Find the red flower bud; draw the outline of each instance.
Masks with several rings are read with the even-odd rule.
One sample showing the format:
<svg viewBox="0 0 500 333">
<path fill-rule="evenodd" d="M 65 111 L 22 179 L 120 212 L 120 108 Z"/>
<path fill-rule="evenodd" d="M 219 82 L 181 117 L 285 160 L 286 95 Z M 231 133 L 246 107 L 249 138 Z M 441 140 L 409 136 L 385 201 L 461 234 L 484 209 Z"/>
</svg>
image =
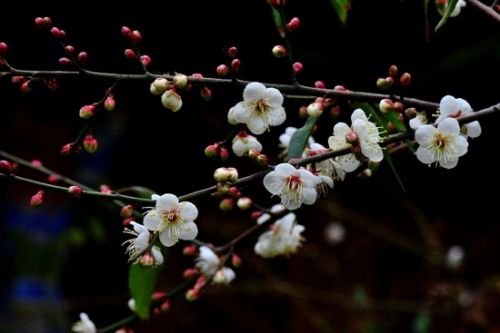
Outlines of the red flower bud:
<svg viewBox="0 0 500 333">
<path fill-rule="evenodd" d="M 230 47 L 227 51 L 227 53 L 230 58 L 232 58 L 236 57 L 238 53 L 238 49 L 237 48 L 233 46 L 234 47 Z"/>
<path fill-rule="evenodd" d="M 68 188 L 68 194 L 72 195 L 76 197 L 80 197 L 80 196 L 83 191 L 81 187 L 79 186 L 73 185 Z"/>
<path fill-rule="evenodd" d="M 38 207 L 43 204 L 44 196 L 44 192 L 45 191 L 41 190 L 31 197 L 30 203 L 32 207 Z"/>
</svg>

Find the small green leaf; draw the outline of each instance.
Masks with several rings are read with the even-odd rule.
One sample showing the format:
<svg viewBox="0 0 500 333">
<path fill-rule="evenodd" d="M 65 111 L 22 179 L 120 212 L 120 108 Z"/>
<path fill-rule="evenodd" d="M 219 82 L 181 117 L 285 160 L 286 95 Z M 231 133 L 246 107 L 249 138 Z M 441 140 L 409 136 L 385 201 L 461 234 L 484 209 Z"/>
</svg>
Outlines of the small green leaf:
<svg viewBox="0 0 500 333">
<path fill-rule="evenodd" d="M 406 128 L 404 124 L 400 119 L 400 114 L 397 112 L 391 112 L 385 115 L 384 115 L 387 121 L 390 121 L 399 132 L 405 132 L 406 130 Z"/>
<path fill-rule="evenodd" d="M 152 295 L 161 267 L 144 267 L 137 264 L 130 265 L 128 283 L 131 296 L 135 301 L 135 310 L 137 314 L 141 319 L 145 319 L 149 318 L 150 312 L 150 307 L 152 299 Z"/>
<path fill-rule="evenodd" d="M 351 5 L 351 0 L 330 0 L 330 1 L 338 16 L 340 20 L 343 24 L 345 24 L 347 20 L 347 15 Z"/>
<path fill-rule="evenodd" d="M 274 7 L 271 7 L 272 13 L 276 28 L 277 28 L 278 32 L 283 39 L 285 36 L 284 23 L 280 11 Z"/>
<path fill-rule="evenodd" d="M 448 20 L 450 16 L 455 8 L 458 2 L 458 0 L 449 0 L 448 4 L 446 8 L 446 12 L 445 13 L 436 27 L 435 30 L 436 31 L 442 27 Z"/>
<path fill-rule="evenodd" d="M 413 322 L 413 332 L 416 333 L 428 333 L 430 330 L 431 322 L 431 318 L 429 314 L 430 313 L 424 312 L 419 314 L 415 317 L 415 318 Z"/>
<path fill-rule="evenodd" d="M 317 121 L 318 117 L 308 117 L 303 127 L 297 130 L 293 135 L 290 141 L 288 149 L 288 157 L 287 155 L 288 160 L 301 157 L 308 140 L 311 134 L 313 128 Z"/>
</svg>

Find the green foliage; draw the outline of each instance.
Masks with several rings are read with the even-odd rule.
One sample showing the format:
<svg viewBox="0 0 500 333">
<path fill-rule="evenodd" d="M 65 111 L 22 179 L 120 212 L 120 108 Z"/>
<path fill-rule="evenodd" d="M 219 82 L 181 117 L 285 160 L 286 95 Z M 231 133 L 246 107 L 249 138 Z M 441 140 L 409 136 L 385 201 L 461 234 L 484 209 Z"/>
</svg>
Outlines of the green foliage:
<svg viewBox="0 0 500 333">
<path fill-rule="evenodd" d="M 351 4 L 351 0 L 330 0 L 330 1 L 338 16 L 341 22 L 344 24 L 346 23 L 347 19 L 348 12 L 350 8 Z"/>
<path fill-rule="evenodd" d="M 458 0 L 449 0 L 445 13 L 436 27 L 435 30 L 436 31 L 442 27 L 448 20 L 451 14 L 455 8 L 458 2 Z"/>
<path fill-rule="evenodd" d="M 424 312 L 419 314 L 415 317 L 415 318 L 413 322 L 413 332 L 416 333 L 427 333 L 430 331 L 431 323 L 431 318 L 429 314 L 430 313 Z"/>
<path fill-rule="evenodd" d="M 288 149 L 288 160 L 301 157 L 308 140 L 315 125 L 317 121 L 318 117 L 308 117 L 303 127 L 299 128 L 293 135 L 290 141 Z"/>
<path fill-rule="evenodd" d="M 131 264 L 129 270 L 129 276 L 128 283 L 131 296 L 135 301 L 135 310 L 137 314 L 141 319 L 145 319 L 149 318 L 150 312 L 150 307 L 152 299 L 152 295 L 161 267 L 144 267 L 137 264 Z"/>
</svg>

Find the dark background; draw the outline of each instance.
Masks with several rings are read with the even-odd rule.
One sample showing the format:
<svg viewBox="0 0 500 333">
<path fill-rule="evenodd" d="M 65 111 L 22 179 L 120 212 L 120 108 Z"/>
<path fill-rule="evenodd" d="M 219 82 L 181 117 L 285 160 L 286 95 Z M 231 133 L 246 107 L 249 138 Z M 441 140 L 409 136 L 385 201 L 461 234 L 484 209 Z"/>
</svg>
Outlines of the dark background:
<svg viewBox="0 0 500 333">
<path fill-rule="evenodd" d="M 481 120 L 484 135 L 470 142 L 469 151 L 452 171 L 426 167 L 407 151 L 393 158 L 408 192 L 402 192 L 386 164 L 368 180 L 351 175 L 315 206 L 298 211 L 298 222 L 306 226 L 306 243 L 297 256 L 264 260 L 252 254 L 256 236 L 244 241 L 237 250 L 244 260 L 235 281 L 229 288 L 210 288 L 206 296 L 193 304 L 177 298 L 169 315 L 136 325 L 137 331 L 381 332 L 498 332 L 499 255 L 497 214 L 499 177 L 495 160 L 498 114 Z M 221 163 L 202 156 L 206 145 L 222 139 L 231 129 L 225 122 L 228 109 L 241 99 L 241 87 L 213 87 L 213 100 L 204 103 L 195 92 L 183 93 L 184 108 L 176 114 L 162 108 L 159 98 L 149 94 L 149 82 L 123 82 L 116 90 L 117 109 L 99 122 L 93 132 L 101 144 L 97 154 L 66 158 L 59 156 L 59 147 L 75 138 L 84 122 L 77 117 L 80 106 L 99 100 L 112 82 L 93 78 L 59 79 L 59 89 L 52 93 L 39 84 L 26 96 L 6 79 L 0 79 L 0 147 L 24 158 L 42 160 L 45 165 L 95 187 L 104 183 L 116 188 L 137 185 L 180 195 L 212 184 L 211 174 Z M 122 56 L 128 44 L 119 34 L 122 24 L 143 32 L 142 50 L 153 58 L 152 71 L 215 74 L 215 66 L 225 61 L 224 50 L 233 44 L 240 49 L 241 78 L 266 82 L 287 82 L 286 61 L 274 58 L 269 50 L 280 42 L 266 1 L 181 1 L 158 4 L 107 2 L 103 4 L 19 2 L 1 6 L 0 39 L 9 44 L 8 61 L 19 69 L 59 69 L 57 59 L 64 54 L 48 32 L 34 28 L 34 17 L 50 15 L 55 25 L 67 31 L 67 42 L 89 53 L 88 69 L 127 72 L 139 70 Z M 328 0 L 290 1 L 285 10 L 289 17 L 300 16 L 302 27 L 292 35 L 294 57 L 305 65 L 299 80 L 308 85 L 321 78 L 330 88 L 339 83 L 353 90 L 374 91 L 376 78 L 386 76 L 387 68 L 393 63 L 412 74 L 413 84 L 407 95 L 437 101 L 447 93 L 467 99 L 476 111 L 498 102 L 499 28 L 471 6 L 426 40 L 423 1 L 384 1 L 354 0 L 346 26 L 340 24 Z M 1 332 L 65 332 L 81 311 L 87 312 L 99 328 L 128 315 L 127 269 L 121 222 L 117 209 L 94 200 L 73 200 L 49 193 L 45 205 L 35 211 L 29 207 L 29 199 L 38 189 L 4 182 L 0 186 L 2 194 L 0 247 L 4 258 L 0 264 Z M 217 210 L 217 201 L 208 197 L 194 200 L 200 209 L 199 238 L 221 245 L 252 224 L 246 214 L 235 211 L 224 215 Z M 181 272 L 193 262 L 180 254 L 180 244 L 171 250 L 158 288 L 167 291 L 182 280 Z M 454 243 L 464 247 L 466 255 L 463 267 L 453 271 L 443 264 L 443 256 Z M 347 230 L 346 241 L 332 246 L 323 237 L 327 224 L 339 220 Z M 277 139 L 285 125 L 263 135 L 264 150 L 271 156 L 278 152 Z M 243 189 L 263 205 L 275 203 L 263 189 L 256 185 Z M 301 101 L 286 101 L 289 125 L 302 126 L 297 113 Z M 258 168 L 246 162 L 232 158 L 223 165 L 240 167 L 240 173 L 247 175 Z M 334 122 L 325 116 L 316 139 L 325 144 Z M 440 20 L 431 2 L 429 14 L 431 28 Z M 349 119 L 350 110 L 344 109 L 340 119 Z"/>
</svg>

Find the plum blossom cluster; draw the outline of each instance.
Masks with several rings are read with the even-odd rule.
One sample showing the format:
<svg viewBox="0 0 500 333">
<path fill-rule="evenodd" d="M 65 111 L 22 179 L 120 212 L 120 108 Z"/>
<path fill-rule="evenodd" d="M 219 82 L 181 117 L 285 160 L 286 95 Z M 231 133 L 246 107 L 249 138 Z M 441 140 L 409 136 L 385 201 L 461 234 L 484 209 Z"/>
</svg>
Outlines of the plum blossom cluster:
<svg viewBox="0 0 500 333">
<path fill-rule="evenodd" d="M 305 229 L 305 227 L 296 223 L 296 215 L 293 213 L 289 213 L 270 226 L 270 230 L 262 234 L 259 238 L 254 248 L 255 252 L 263 258 L 270 258 L 281 255 L 289 255 L 296 252 L 304 239 L 302 238 L 301 234 Z"/>
</svg>

